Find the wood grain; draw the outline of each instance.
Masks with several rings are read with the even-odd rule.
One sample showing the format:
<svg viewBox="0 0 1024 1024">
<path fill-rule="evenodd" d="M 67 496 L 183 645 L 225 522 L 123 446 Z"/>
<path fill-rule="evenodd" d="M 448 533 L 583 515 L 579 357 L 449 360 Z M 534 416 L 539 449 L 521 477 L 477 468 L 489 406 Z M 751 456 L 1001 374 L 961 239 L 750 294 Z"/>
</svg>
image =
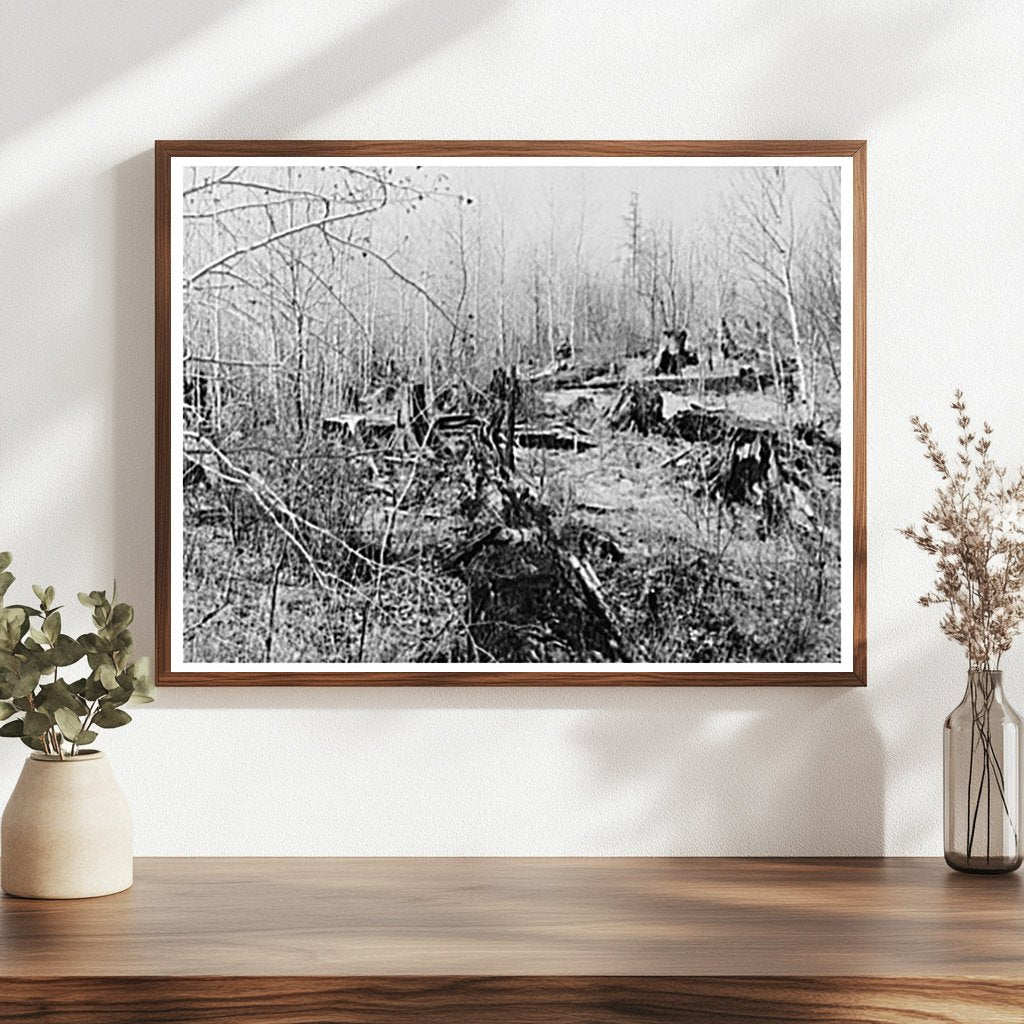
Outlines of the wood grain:
<svg viewBox="0 0 1024 1024">
<path fill-rule="evenodd" d="M 184 979 L 128 977 L 96 979 L 0 980 L 0 1011 L 6 1024 L 176 1024 L 201 1021 L 220 1024 L 526 1024 L 807 1024 L 1021 1024 L 1024 993 L 1019 983 L 1003 980 L 967 980 L 849 978 L 823 979 L 549 977 L 508 978 L 194 978 Z"/>
<path fill-rule="evenodd" d="M 984 877 L 953 874 L 938 859 L 771 860 L 689 859 L 144 859 L 137 862 L 137 885 L 127 892 L 95 900 L 50 902 L 4 898 L 0 903 L 0 1020 L 87 1024 L 148 1024 L 183 1020 L 255 1024 L 319 1024 L 350 1022 L 621 1024 L 630 1021 L 726 1024 L 764 1022 L 1021 1024 L 1024 1015 L 1024 889 L 1018 875 Z"/>
<path fill-rule="evenodd" d="M 0 950 L 6 973 L 28 977 L 80 975 L 419 976 L 598 975 L 735 976 L 1019 977 L 1024 974 L 1024 891 L 1019 875 L 977 877 L 952 873 L 939 859 L 791 860 L 580 858 L 214 858 L 210 859 L 137 859 L 136 886 L 121 894 L 87 901 L 0 900 Z"/>
<path fill-rule="evenodd" d="M 708 140 L 704 141 L 556 140 L 331 140 L 163 140 L 155 142 L 155 324 L 156 361 L 155 414 L 156 463 L 155 484 L 156 526 L 156 668 L 158 685 L 207 686 L 644 686 L 734 686 L 757 685 L 804 686 L 866 686 L 866 295 L 866 143 L 862 140 Z M 746 157 L 757 156 L 852 157 L 854 170 L 853 291 L 853 438 L 853 671 L 829 672 L 760 672 L 739 670 L 718 673 L 679 671 L 481 672 L 468 671 L 436 672 L 171 672 L 170 535 L 170 171 L 172 158 L 209 155 L 232 157 L 446 156 L 571 157 L 618 156 Z"/>
</svg>

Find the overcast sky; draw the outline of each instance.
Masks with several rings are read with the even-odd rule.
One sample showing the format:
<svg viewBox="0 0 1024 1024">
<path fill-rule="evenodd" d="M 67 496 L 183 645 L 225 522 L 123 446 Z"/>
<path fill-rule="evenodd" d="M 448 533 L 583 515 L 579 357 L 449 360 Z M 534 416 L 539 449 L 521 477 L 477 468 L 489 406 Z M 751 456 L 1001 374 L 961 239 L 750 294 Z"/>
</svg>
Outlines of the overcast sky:
<svg viewBox="0 0 1024 1024">
<path fill-rule="evenodd" d="M 554 217 L 556 245 L 574 247 L 583 211 L 585 252 L 610 259 L 623 252 L 628 237 L 625 223 L 632 191 L 638 193 L 642 220 L 649 226 L 656 222 L 671 224 L 681 242 L 710 216 L 726 210 L 750 172 L 748 168 L 733 166 L 648 166 L 627 162 L 621 165 L 562 166 L 517 164 L 513 166 L 467 165 L 426 166 L 414 176 L 425 184 L 431 183 L 439 172 L 447 173 L 452 192 L 472 196 L 473 206 L 465 208 L 467 226 L 481 217 L 491 236 L 498 221 L 504 217 L 506 244 L 513 253 L 525 246 L 546 246 Z M 397 237 L 408 232 L 413 242 L 427 242 L 440 222 L 451 223 L 456 204 L 449 198 L 425 203 L 412 218 L 397 206 L 383 216 L 391 219 Z M 817 202 L 820 170 L 792 166 L 788 170 L 798 208 Z M 237 176 L 284 185 L 289 179 L 286 165 L 276 164 L 242 168 Z M 341 159 L 302 167 L 300 184 L 329 192 L 328 181 L 333 171 L 322 164 L 346 162 Z M 197 169 L 198 177 L 218 176 L 228 169 L 208 167 Z M 839 189 L 839 168 L 831 168 L 833 187 Z M 186 187 L 193 180 L 190 172 L 185 177 Z"/>
</svg>

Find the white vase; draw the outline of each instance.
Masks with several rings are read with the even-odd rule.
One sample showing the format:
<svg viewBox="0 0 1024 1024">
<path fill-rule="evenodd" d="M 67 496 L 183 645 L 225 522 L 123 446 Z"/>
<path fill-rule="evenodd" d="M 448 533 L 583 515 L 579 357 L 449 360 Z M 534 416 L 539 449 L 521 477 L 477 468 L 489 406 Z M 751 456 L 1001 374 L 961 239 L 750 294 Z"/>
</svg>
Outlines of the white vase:
<svg viewBox="0 0 1024 1024">
<path fill-rule="evenodd" d="M 23 767 L 0 823 L 0 887 L 10 895 L 46 899 L 68 899 L 109 895 L 131 887 L 133 879 L 132 824 L 128 805 L 103 752 L 91 751 L 61 760 L 52 755 L 33 753 Z"/>
</svg>

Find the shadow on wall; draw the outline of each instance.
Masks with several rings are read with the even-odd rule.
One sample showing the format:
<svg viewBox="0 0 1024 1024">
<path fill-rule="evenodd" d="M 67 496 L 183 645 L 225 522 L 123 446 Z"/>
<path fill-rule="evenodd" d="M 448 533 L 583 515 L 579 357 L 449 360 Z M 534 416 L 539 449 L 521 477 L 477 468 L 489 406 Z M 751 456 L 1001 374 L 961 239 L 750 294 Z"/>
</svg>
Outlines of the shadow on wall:
<svg viewBox="0 0 1024 1024">
<path fill-rule="evenodd" d="M 79 97 L 118 78 L 133 68 L 203 31 L 211 23 L 239 5 L 239 0 L 206 0 L 201 4 L 148 4 L 143 11 L 135 0 L 91 0 L 87 3 L 42 3 L 37 0 L 8 0 L 0 6 L 0 38 L 19 41 L 17 46 L 4 47 L 4 77 L 19 87 L 8 91 L 0 108 L 0 139 L 73 105 Z"/>
<path fill-rule="evenodd" d="M 630 846 L 687 856 L 726 852 L 739 856 L 833 856 L 878 855 L 884 847 L 885 783 L 882 741 L 866 704 L 864 690 L 813 689 L 722 688 L 673 690 L 650 702 L 647 690 L 626 696 L 616 712 L 586 717 L 575 738 L 593 765 L 593 785 L 607 807 L 608 830 L 589 839 L 592 846 L 614 854 L 627 836 Z"/>
<path fill-rule="evenodd" d="M 140 302 L 140 296 L 153 296 L 153 155 L 150 150 L 121 163 L 111 171 L 117 229 L 115 241 L 116 374 L 114 379 L 113 428 L 118 451 L 114 484 L 122 508 L 113 526 L 117 578 L 135 581 L 131 599 L 138 609 L 153 608 L 153 516 L 139 516 L 140 495 L 153 494 L 154 466 L 151 383 L 154 377 L 152 301 Z M 203 134 L 231 138 L 233 125 L 251 123 L 254 110 L 258 114 L 262 137 L 293 134 L 296 126 L 321 113 L 326 103 L 339 108 L 448 45 L 506 6 L 509 0 L 406 0 L 380 13 L 309 60 L 270 79 L 242 103 L 205 118 Z M 153 649 L 151 617 L 137 625 L 139 650 Z M 155 123 L 154 131 L 165 136 L 174 133 Z"/>
<path fill-rule="evenodd" d="M 846 854 L 882 852 L 885 840 L 886 779 L 883 749 L 904 740 L 881 736 L 870 712 L 878 690 L 736 688 L 710 689 L 297 689 L 245 689 L 166 690 L 153 711 L 213 707 L 264 710 L 292 708 L 332 713 L 494 709 L 574 712 L 563 741 L 588 775 L 589 799 L 606 813 L 579 845 L 610 854 L 643 848 L 671 853 Z M 941 3 L 927 7 L 893 7 L 872 17 L 825 7 L 816 23 L 801 10 L 769 20 L 751 14 L 723 25 L 730 49 L 760 38 L 766 58 L 760 63 L 747 62 L 747 81 L 733 82 L 733 90 L 759 96 L 767 83 L 780 95 L 775 123 L 764 121 L 765 134 L 860 135 L 870 118 L 942 83 L 944 67 L 930 58 L 935 43 L 966 15 L 960 5 Z M 131 599 L 141 610 L 152 607 L 152 273 L 152 154 L 146 150 L 84 187 L 114 203 L 114 333 L 112 431 L 116 448 L 112 480 L 120 509 L 111 528 L 117 578 L 133 581 Z M 509 5 L 508 0 L 407 0 L 386 8 L 341 39 L 325 39 L 320 52 L 270 77 L 242 100 L 222 108 L 211 96 L 208 111 L 183 128 L 154 120 L 154 135 L 287 137 L 326 111 L 337 110 L 443 50 Z M 73 79 L 80 93 L 97 87 L 130 66 L 193 34 L 237 5 L 225 2 L 167 14 L 122 52 L 109 48 L 107 65 L 94 64 L 87 80 Z M 124 2 L 68 7 L 96 24 L 125 15 Z M 900 732 L 915 735 L 936 727 L 922 705 L 902 722 Z M 47 112 L 11 109 L 2 124 L 8 133 Z M 901 659 L 873 647 L 872 661 L 893 678 Z M 150 615 L 139 616 L 139 649 L 152 648 Z M 889 64 L 894 53 L 900 56 L 883 85 L 862 71 Z M 50 111 L 72 102 L 69 84 L 50 92 Z M 837 94 L 846 82 L 871 81 L 872 94 Z M 822 129 L 822 96 L 835 126 L 833 133 Z M 74 191 L 54 197 L 57 216 Z M 939 763 L 922 768 L 932 779 Z"/>
<path fill-rule="evenodd" d="M 202 4 L 168 3 L 148 6 L 143 13 L 133 0 L 94 0 L 79 4 L 11 0 L 0 6 L 0 37 L 19 41 L 4 53 L 6 76 L 20 84 L 0 109 L 0 140 L 73 106 L 77 100 L 194 39 L 198 39 L 220 20 L 245 9 L 239 0 L 207 0 Z M 219 109 L 216 95 L 210 97 L 203 130 L 212 137 L 237 137 L 238 126 L 259 122 L 259 132 L 248 129 L 242 137 L 292 135 L 309 119 L 343 107 L 354 98 L 437 53 L 509 5 L 512 0 L 400 0 L 376 12 L 339 40 L 324 36 L 320 53 L 270 77 L 235 106 Z M 175 132 L 154 118 L 155 133 L 174 138 Z"/>
<path fill-rule="evenodd" d="M 743 14 L 728 25 L 728 38 L 723 38 L 723 48 L 730 49 L 741 39 L 746 53 L 760 50 L 762 60 L 735 62 L 741 77 L 734 87 L 736 93 L 770 98 L 758 105 L 774 112 L 763 137 L 864 137 L 866 124 L 936 88 L 948 88 L 948 64 L 935 58 L 935 45 L 965 22 L 984 18 L 984 9 L 947 0 L 937 2 L 881 5 L 822 4 L 811 6 L 746 4 Z"/>
<path fill-rule="evenodd" d="M 882 746 L 861 692 L 816 689 L 463 689 L 218 689 L 164 691 L 154 711 L 211 707 L 261 711 L 290 708 L 342 714 L 346 711 L 543 710 L 576 712 L 564 740 L 588 779 L 589 798 L 603 813 L 589 818 L 591 834 L 577 839 L 577 846 L 610 855 L 646 850 L 687 856 L 726 851 L 736 854 L 878 854 L 884 838 L 884 786 Z M 225 136 L 259 109 L 262 135 L 287 135 L 329 103 L 337 109 L 383 80 L 382 72 L 396 74 L 440 50 L 504 5 L 490 1 L 453 5 L 439 18 L 436 4 L 411 0 L 388 10 L 328 50 L 272 78 L 243 101 L 206 119 L 206 134 Z M 151 328 L 138 316 L 137 295 L 151 293 L 152 233 L 140 230 L 139 209 L 147 207 L 152 191 L 152 156 L 147 152 L 119 165 L 114 172 L 119 231 L 116 286 L 118 290 L 116 435 L 125 446 L 116 468 L 116 493 L 129 496 L 151 482 L 153 471 L 149 404 L 137 384 L 153 379 L 151 347 L 141 342 Z M 151 580 L 152 536 L 135 514 L 126 514 L 116 522 L 116 546 L 124 579 Z M 850 738 L 846 749 L 836 749 L 837 728 Z M 137 595 L 140 606 L 152 605 L 151 592 Z"/>
<path fill-rule="evenodd" d="M 443 50 L 509 5 L 509 0 L 404 0 L 383 10 L 333 46 L 271 78 L 237 104 L 217 113 L 215 120 L 218 137 L 231 137 L 232 126 L 250 121 L 253 111 L 259 111 L 260 137 L 293 136 L 297 128 L 327 110 L 340 110 L 364 92 L 381 87 L 390 79 Z"/>
<path fill-rule="evenodd" d="M 913 602 L 914 590 L 905 589 L 905 614 L 900 622 L 881 625 L 875 634 L 872 658 L 886 669 L 885 697 L 890 713 L 880 718 L 887 755 L 886 799 L 889 810 L 886 831 L 886 848 L 910 855 L 939 855 L 943 846 L 943 722 L 962 698 L 967 680 L 967 664 L 963 648 L 941 635 L 938 609 L 924 609 Z M 1011 703 L 1017 704 L 1011 691 Z"/>
<path fill-rule="evenodd" d="M 131 582 L 131 592 L 124 594 L 136 609 L 136 649 L 141 652 L 153 650 L 154 564 L 154 512 L 153 505 L 155 464 L 153 418 L 153 393 L 155 377 L 153 301 L 154 284 L 153 181 L 153 153 L 147 152 L 118 165 L 113 171 L 114 214 L 117 227 L 113 289 L 116 297 L 114 313 L 115 373 L 113 384 L 112 430 L 117 453 L 112 469 L 114 491 L 119 499 L 113 525 L 113 549 L 116 560 L 114 578 Z"/>
<path fill-rule="evenodd" d="M 594 855 L 879 855 L 885 848 L 886 776 L 882 741 L 864 689 L 739 687 L 625 688 L 459 688 L 240 688 L 164 688 L 147 717 L 178 709 L 211 712 L 254 711 L 263 722 L 269 712 L 301 711 L 334 723 L 333 734 L 345 748 L 359 742 L 415 737 L 417 755 L 436 759 L 421 771 L 457 802 L 471 798 L 445 773 L 444 762 L 463 763 L 473 742 L 467 734 L 467 750 L 451 751 L 447 746 L 463 727 L 472 735 L 477 710 L 530 714 L 550 712 L 543 725 L 552 744 L 547 753 L 511 727 L 499 751 L 486 754 L 480 770 L 489 776 L 495 772 L 494 758 L 505 761 L 509 779 L 530 778 L 547 788 L 547 795 L 506 793 L 508 815 L 560 813 L 548 826 L 563 833 L 546 851 L 559 852 L 558 844 Z M 515 832 L 497 830 L 487 853 L 517 850 Z M 418 771 L 392 750 L 379 752 L 392 771 Z M 436 712 L 451 712 L 449 725 L 440 728 Z M 401 780 L 392 777 L 382 789 L 405 789 Z M 437 837 L 419 838 L 435 854 Z M 408 786 L 422 789 L 422 776 L 409 777 Z M 466 809 L 448 808 L 456 818 Z M 940 762 L 923 768 L 942 771 Z"/>
</svg>

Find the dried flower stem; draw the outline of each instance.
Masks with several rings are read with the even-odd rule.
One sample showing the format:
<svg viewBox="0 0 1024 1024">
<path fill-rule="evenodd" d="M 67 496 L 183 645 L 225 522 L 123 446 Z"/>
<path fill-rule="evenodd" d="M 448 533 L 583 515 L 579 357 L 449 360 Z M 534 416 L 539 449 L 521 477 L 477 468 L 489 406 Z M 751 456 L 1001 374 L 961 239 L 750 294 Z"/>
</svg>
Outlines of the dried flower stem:
<svg viewBox="0 0 1024 1024">
<path fill-rule="evenodd" d="M 928 424 L 916 416 L 911 419 L 914 433 L 941 479 L 932 507 L 923 514 L 921 526 L 908 526 L 900 532 L 935 559 L 938 575 L 932 589 L 918 599 L 923 606 L 941 605 L 945 610 L 939 625 L 945 635 L 964 647 L 970 672 L 969 692 L 973 721 L 968 786 L 967 857 L 971 856 L 976 843 L 981 805 L 985 801 L 986 859 L 990 856 L 992 789 L 994 782 L 1002 808 L 1016 836 L 1016 825 L 1007 803 L 1000 754 L 994 747 L 990 718 L 995 691 L 992 675 L 1020 632 L 1024 615 L 1024 469 L 1009 483 L 1006 468 L 995 463 L 990 454 L 992 427 L 985 422 L 980 435 L 974 431 L 961 390 L 957 389 L 952 405 L 959 432 L 955 452 L 950 456 L 939 447 Z M 980 748 L 981 760 L 976 773 L 974 759 Z"/>
<path fill-rule="evenodd" d="M 964 646 L 970 668 L 990 671 L 998 668 L 1002 657 L 1020 632 L 1024 608 L 1024 470 L 1009 484 L 1006 467 L 998 466 L 990 456 L 992 427 L 985 423 L 980 437 L 973 431 L 961 391 L 957 390 L 952 407 L 957 414 L 958 444 L 953 460 L 936 443 L 930 426 L 915 416 L 911 420 L 915 434 L 942 480 L 932 508 L 924 513 L 921 527 L 906 526 L 901 532 L 925 552 L 936 557 L 938 574 L 933 589 L 918 599 L 923 606 L 942 605 L 947 609 L 939 625 L 946 636 Z"/>
</svg>

